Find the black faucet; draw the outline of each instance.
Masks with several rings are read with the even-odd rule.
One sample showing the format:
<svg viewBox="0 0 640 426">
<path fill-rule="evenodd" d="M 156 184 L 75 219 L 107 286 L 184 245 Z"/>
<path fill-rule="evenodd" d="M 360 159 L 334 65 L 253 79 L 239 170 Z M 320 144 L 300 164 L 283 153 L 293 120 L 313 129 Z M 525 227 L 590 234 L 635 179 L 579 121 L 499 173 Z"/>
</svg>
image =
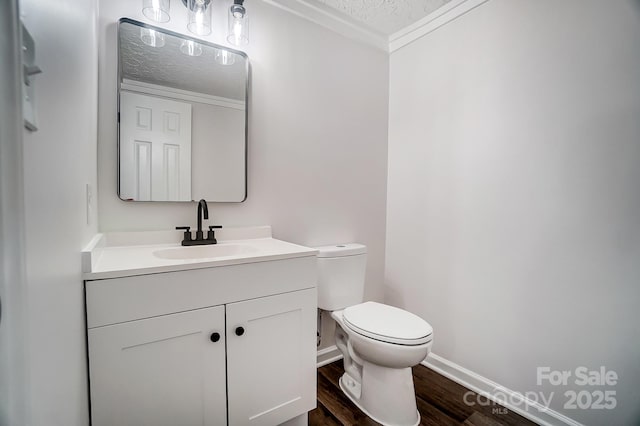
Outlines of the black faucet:
<svg viewBox="0 0 640 426">
<path fill-rule="evenodd" d="M 192 234 L 189 226 L 181 227 L 176 227 L 177 230 L 184 230 L 184 237 L 182 243 L 181 241 L 182 246 L 217 244 L 217 242 L 214 229 L 219 229 L 223 227 L 218 225 L 209 226 L 209 229 L 206 240 L 204 237 L 202 227 L 203 212 L 204 214 L 204 219 L 207 220 L 209 219 L 207 202 L 203 198 L 198 202 L 197 215 L 197 225 L 196 238 L 192 240 Z"/>
<path fill-rule="evenodd" d="M 202 222 L 203 216 L 204 211 L 204 219 L 207 220 L 209 219 L 207 202 L 203 199 L 201 199 L 198 204 L 197 213 L 197 225 L 196 240 L 203 240 Z"/>
</svg>

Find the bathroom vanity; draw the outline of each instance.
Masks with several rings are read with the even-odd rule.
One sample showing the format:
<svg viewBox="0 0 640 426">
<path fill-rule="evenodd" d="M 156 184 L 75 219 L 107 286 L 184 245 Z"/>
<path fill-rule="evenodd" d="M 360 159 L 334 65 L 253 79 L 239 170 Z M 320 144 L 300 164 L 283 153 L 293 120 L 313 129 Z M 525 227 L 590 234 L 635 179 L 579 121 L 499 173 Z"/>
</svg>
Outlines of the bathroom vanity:
<svg viewBox="0 0 640 426">
<path fill-rule="evenodd" d="M 272 239 L 270 227 L 219 230 L 219 244 L 205 247 L 181 247 L 178 242 L 182 234 L 176 231 L 103 234 L 97 236 L 83 253 L 86 302 L 92 426 L 115 425 L 277 425 L 306 414 L 316 406 L 316 250 Z"/>
</svg>

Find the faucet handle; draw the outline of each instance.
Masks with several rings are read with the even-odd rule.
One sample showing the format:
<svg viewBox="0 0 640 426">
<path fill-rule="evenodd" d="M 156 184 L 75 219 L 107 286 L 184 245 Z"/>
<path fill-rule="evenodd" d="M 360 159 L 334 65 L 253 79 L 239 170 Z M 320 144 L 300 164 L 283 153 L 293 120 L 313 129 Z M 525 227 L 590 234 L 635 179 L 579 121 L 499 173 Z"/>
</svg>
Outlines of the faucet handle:
<svg viewBox="0 0 640 426">
<path fill-rule="evenodd" d="M 210 225 L 209 228 L 207 239 L 213 243 L 211 244 L 217 244 L 217 241 L 215 237 L 215 233 L 214 229 L 219 229 L 223 227 L 220 225 Z"/>
<path fill-rule="evenodd" d="M 188 226 L 185 226 L 181 227 L 176 227 L 176 230 L 183 230 L 184 232 L 184 236 L 183 243 L 186 241 L 191 241 L 192 239 L 192 235 L 190 231 L 190 227 Z"/>
</svg>

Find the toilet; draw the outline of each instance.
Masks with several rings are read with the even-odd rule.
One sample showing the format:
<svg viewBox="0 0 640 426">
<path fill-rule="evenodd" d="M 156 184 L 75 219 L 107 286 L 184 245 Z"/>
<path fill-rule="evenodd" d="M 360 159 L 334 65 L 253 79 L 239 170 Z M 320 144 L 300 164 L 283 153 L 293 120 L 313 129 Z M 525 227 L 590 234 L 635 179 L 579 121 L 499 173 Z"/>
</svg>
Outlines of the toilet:
<svg viewBox="0 0 640 426">
<path fill-rule="evenodd" d="M 375 302 L 363 302 L 367 251 L 364 245 L 353 243 L 318 247 L 318 308 L 330 312 L 336 323 L 336 345 L 343 355 L 345 372 L 340 379 L 340 388 L 364 413 L 377 422 L 387 426 L 414 426 L 420 424 L 420 416 L 418 412 L 411 368 L 424 360 L 432 347 L 433 329 L 426 321 L 411 313 L 395 307 Z"/>
</svg>

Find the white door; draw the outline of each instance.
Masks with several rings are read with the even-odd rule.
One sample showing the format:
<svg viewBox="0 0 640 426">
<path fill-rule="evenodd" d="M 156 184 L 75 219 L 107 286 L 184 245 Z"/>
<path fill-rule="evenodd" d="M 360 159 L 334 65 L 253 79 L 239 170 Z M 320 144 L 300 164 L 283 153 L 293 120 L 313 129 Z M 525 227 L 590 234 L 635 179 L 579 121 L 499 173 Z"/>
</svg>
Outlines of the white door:
<svg viewBox="0 0 640 426">
<path fill-rule="evenodd" d="M 215 426 L 226 425 L 226 395 L 224 315 L 224 306 L 209 308 L 90 329 L 88 330 L 92 426 Z"/>
<path fill-rule="evenodd" d="M 316 404 L 316 310 L 317 302 L 315 289 L 310 289 L 234 303 L 227 305 L 227 353 L 229 425 L 237 426 L 250 425 L 276 425 L 315 408 Z"/>
<path fill-rule="evenodd" d="M 121 90 L 120 98 L 120 198 L 127 200 L 146 201 L 191 201 L 191 104 Z"/>
</svg>

